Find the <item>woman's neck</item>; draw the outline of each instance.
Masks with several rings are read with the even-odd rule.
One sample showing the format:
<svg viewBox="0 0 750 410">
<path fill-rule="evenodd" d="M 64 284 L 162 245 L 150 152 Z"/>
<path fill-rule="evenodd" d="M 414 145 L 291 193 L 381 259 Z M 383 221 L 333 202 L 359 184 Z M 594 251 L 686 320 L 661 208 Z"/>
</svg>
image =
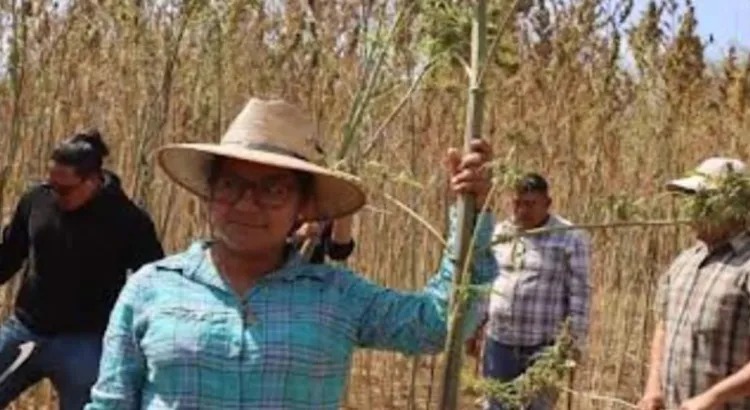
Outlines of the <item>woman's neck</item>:
<svg viewBox="0 0 750 410">
<path fill-rule="evenodd" d="M 210 249 L 211 257 L 218 271 L 236 293 L 241 296 L 245 295 L 262 277 L 281 267 L 284 261 L 285 250 L 282 248 L 275 252 L 271 251 L 252 253 L 242 253 L 231 250 L 217 241 Z"/>
</svg>

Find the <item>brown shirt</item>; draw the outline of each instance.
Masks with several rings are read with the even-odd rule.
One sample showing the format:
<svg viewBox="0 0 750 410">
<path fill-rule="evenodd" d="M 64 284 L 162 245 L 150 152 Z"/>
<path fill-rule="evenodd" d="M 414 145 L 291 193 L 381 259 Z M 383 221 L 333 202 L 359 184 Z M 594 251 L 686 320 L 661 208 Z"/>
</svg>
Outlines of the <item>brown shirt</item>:
<svg viewBox="0 0 750 410">
<path fill-rule="evenodd" d="M 736 372 L 750 361 L 750 232 L 745 232 L 733 238 L 725 245 L 709 253 L 708 249 L 703 243 L 681 253 L 660 280 L 656 303 L 657 316 L 664 322 L 666 338 L 661 370 L 662 382 L 667 408 L 678 408 L 681 402 L 705 391 L 719 381 Z M 721 409 L 727 410 L 750 409 L 750 398 L 734 401 Z"/>
</svg>

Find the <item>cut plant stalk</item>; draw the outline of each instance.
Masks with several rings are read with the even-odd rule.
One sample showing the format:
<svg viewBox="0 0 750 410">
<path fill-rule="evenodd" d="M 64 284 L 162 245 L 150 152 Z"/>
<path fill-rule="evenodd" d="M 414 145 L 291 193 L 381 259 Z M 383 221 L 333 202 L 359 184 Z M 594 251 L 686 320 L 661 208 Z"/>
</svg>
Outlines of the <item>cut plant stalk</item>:
<svg viewBox="0 0 750 410">
<path fill-rule="evenodd" d="M 457 224 L 459 229 L 454 246 L 454 254 L 458 256 L 453 273 L 454 281 L 450 304 L 450 311 L 446 349 L 446 362 L 443 369 L 439 409 L 444 410 L 454 410 L 459 408 L 458 400 L 463 354 L 463 331 L 465 319 L 465 299 L 462 291 L 468 284 L 467 263 L 474 230 L 475 210 L 475 198 L 470 195 L 459 195 L 457 207 Z M 484 65 L 486 54 L 486 23 L 487 5 L 485 0 L 475 0 L 472 23 L 471 64 L 469 75 L 469 91 L 466 116 L 467 121 L 464 139 L 464 150 L 469 151 L 472 140 L 480 137 L 482 127 L 483 97 L 480 80 L 480 73 Z"/>
</svg>

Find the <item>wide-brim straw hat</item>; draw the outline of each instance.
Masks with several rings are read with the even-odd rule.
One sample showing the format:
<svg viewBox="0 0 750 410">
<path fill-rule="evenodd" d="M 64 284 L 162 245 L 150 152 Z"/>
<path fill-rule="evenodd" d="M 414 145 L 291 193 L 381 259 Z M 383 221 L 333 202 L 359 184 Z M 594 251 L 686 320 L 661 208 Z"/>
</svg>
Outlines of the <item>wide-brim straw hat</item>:
<svg viewBox="0 0 750 410">
<path fill-rule="evenodd" d="M 356 176 L 324 167 L 322 152 L 317 142 L 315 126 L 308 116 L 297 107 L 282 100 L 264 100 L 252 98 L 232 122 L 218 143 L 185 143 L 169 144 L 156 151 L 157 162 L 169 178 L 190 192 L 205 200 L 210 198 L 209 175 L 213 160 L 218 157 L 244 161 L 313 174 L 314 185 L 312 199 L 314 203 L 311 211 L 301 217 L 306 221 L 334 219 L 354 213 L 365 204 L 365 195 Z"/>
</svg>

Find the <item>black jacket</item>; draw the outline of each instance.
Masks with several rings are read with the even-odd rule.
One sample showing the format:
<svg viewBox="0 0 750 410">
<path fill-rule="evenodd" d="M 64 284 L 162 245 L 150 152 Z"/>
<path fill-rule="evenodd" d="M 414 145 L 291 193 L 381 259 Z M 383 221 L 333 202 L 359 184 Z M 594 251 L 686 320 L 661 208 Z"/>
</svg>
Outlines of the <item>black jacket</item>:
<svg viewBox="0 0 750 410">
<path fill-rule="evenodd" d="M 20 200 L 10 223 L 3 231 L 3 239 L 0 245 L 0 284 L 7 282 L 26 262 L 22 284 L 15 303 L 15 312 L 19 319 L 33 331 L 43 335 L 62 333 L 91 332 L 102 334 L 106 327 L 110 312 L 126 279 L 126 272 L 137 270 L 141 265 L 162 258 L 164 254 L 150 217 L 127 197 L 121 188 L 119 178 L 111 172 L 105 172 L 104 186 L 90 201 L 80 208 L 69 212 L 59 209 L 51 187 L 45 184 L 36 186 L 27 191 Z"/>
</svg>

